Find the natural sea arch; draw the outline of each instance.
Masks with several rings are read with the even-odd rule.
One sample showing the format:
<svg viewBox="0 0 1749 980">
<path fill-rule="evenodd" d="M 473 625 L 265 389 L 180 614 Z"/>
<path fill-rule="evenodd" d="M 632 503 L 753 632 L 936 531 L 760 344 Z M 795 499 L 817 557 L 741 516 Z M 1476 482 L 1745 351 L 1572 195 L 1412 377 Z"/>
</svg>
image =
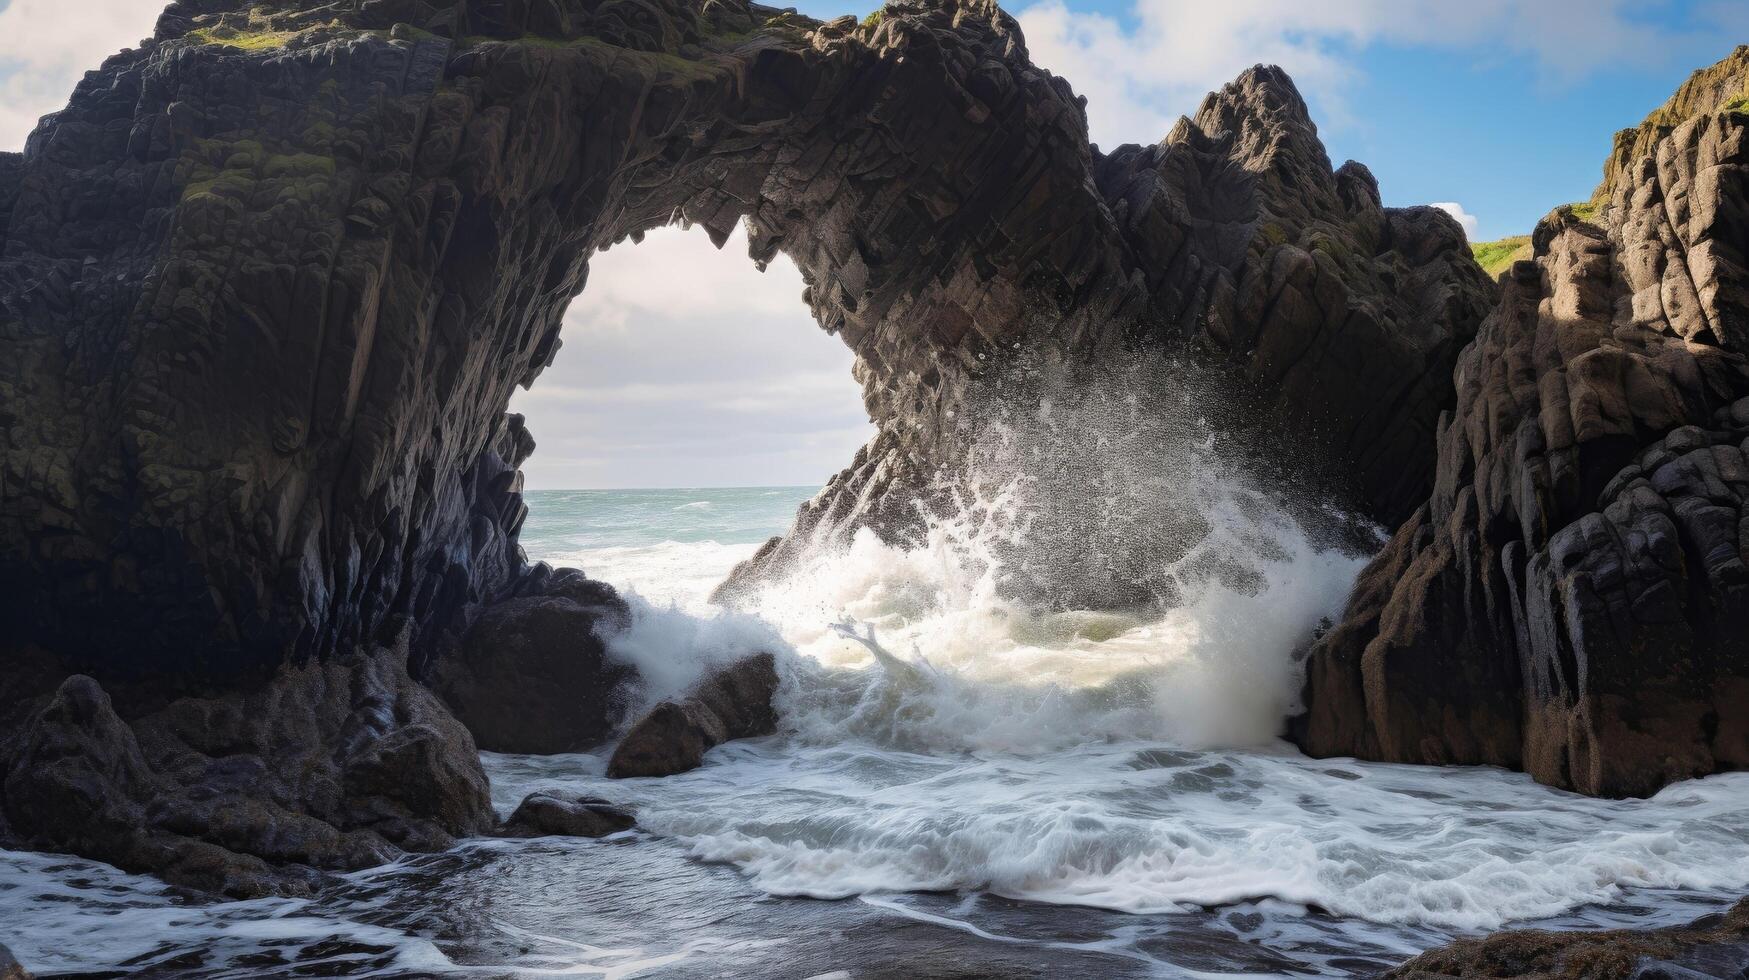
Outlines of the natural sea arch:
<svg viewBox="0 0 1749 980">
<path fill-rule="evenodd" d="M 701 230 L 671 226 L 592 258 L 589 285 L 566 311 L 561 353 L 531 389 L 516 392 L 508 410 L 526 416 L 538 448 L 522 469 L 527 490 L 785 486 L 819 488 L 873 433 L 852 374 L 853 354 L 841 341 L 817 329 L 801 296 L 804 285 L 795 266 L 780 256 L 761 273 L 745 256 L 745 234 L 738 230 L 720 250 Z"/>
<path fill-rule="evenodd" d="M 401 638 L 423 664 L 480 608 L 531 584 L 515 538 L 524 512 L 515 476 L 533 441 L 506 404 L 553 359 L 564 308 L 585 285 L 590 254 L 679 218 L 720 240 L 745 221 L 755 264 L 783 252 L 802 270 L 816 322 L 848 343 L 876 435 L 798 518 L 797 528 L 877 526 L 903 520 L 936 462 L 953 453 L 954 419 L 1016 353 L 1088 365 L 1155 343 L 1192 343 L 1232 367 L 1285 422 L 1313 433 L 1352 468 L 1364 507 L 1393 521 L 1425 494 L 1431 474 L 1416 454 L 1449 394 L 1450 366 L 1489 298 L 1454 223 L 1429 209 L 1385 209 L 1364 166 L 1331 168 L 1292 83 L 1276 69 L 1251 70 L 1154 146 L 1095 151 L 1071 86 L 1030 63 L 1016 23 L 985 0 L 902 0 L 868 21 L 821 22 L 726 0 L 484 0 L 455 4 L 376 0 L 349 12 L 291 0 L 182 0 L 165 11 L 153 40 L 92 76 L 19 155 L 0 157 L 10 244 L 0 270 L 19 289 L 5 316 L 6 462 L 4 614 L 18 635 L 100 672 L 181 668 L 198 675 L 331 656 Z"/>
</svg>

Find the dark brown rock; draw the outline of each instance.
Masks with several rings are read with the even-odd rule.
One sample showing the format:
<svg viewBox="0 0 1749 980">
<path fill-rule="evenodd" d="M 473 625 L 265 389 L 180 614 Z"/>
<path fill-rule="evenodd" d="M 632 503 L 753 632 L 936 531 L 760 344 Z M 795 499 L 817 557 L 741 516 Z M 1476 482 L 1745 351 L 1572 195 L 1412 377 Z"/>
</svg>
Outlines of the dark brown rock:
<svg viewBox="0 0 1749 980">
<path fill-rule="evenodd" d="M 511 599 L 489 608 L 468 631 L 457 649 L 439 660 L 430 683 L 468 729 L 482 750 L 546 754 L 586 749 L 607 739 L 617 729 L 622 709 L 616 696 L 618 685 L 635 672 L 608 659 L 601 633 L 622 629 L 626 612 L 623 603 L 607 587 L 598 585 L 594 596 L 543 595 Z"/>
<path fill-rule="evenodd" d="M 504 824 L 499 834 L 511 837 L 564 836 L 579 837 L 601 837 L 634 827 L 636 821 L 632 814 L 603 800 L 586 797 L 568 798 L 538 791 L 526 797 Z"/>
<path fill-rule="evenodd" d="M 1693 980 L 1744 976 L 1749 966 L 1749 898 L 1722 914 L 1707 916 L 1685 926 L 1654 930 L 1560 931 L 1508 930 L 1477 939 L 1463 939 L 1416 957 L 1385 975 L 1392 980 L 1444 980 L 1448 978 L 1545 978 L 1549 980 Z"/>
<path fill-rule="evenodd" d="M 106 690 L 88 676 L 69 677 L 0 745 L 1 809 L 21 845 L 88 855 L 131 871 L 155 873 L 177 884 L 239 896 L 309 889 L 322 873 L 376 865 L 403 851 L 444 849 L 458 836 L 480 833 L 495 824 L 476 748 L 465 730 L 429 691 L 409 678 L 392 651 L 377 655 L 281 669 L 262 689 L 181 697 L 123 718 Z M 125 688 L 134 704 L 159 698 Z"/>
<path fill-rule="evenodd" d="M 238 893 L 268 888 L 277 865 L 348 868 L 398 847 L 428 848 L 483 827 L 486 809 L 471 739 L 415 681 L 434 679 L 493 747 L 530 746 L 531 725 L 559 730 L 548 748 L 586 743 L 617 676 L 592 644 L 612 596 L 577 576 L 524 566 L 520 466 L 535 444 L 508 401 L 554 358 L 564 309 L 585 284 L 591 254 L 678 218 L 721 240 L 745 220 L 755 264 L 785 253 L 801 267 L 816 320 L 851 346 L 876 437 L 799 517 L 786 542 L 866 528 L 901 536 L 962 449 L 979 401 L 1030 362 L 1099 366 L 1131 351 L 1202 350 L 1260 402 L 1261 428 L 1326 433 L 1329 452 L 1356 469 L 1356 500 L 1387 519 L 1426 495 L 1430 472 L 1413 452 L 1451 396 L 1449 367 L 1492 293 L 1443 213 L 1384 209 L 1363 167 L 1332 171 L 1298 94 L 1278 69 L 1250 70 L 1154 147 L 1090 147 L 1080 101 L 1063 81 L 1031 64 L 1016 22 L 989 0 L 897 0 L 876 24 L 814 21 L 740 0 L 619 4 L 465 2 L 332 4 L 321 0 L 177 0 L 142 46 L 105 61 L 0 169 L 0 636 L 59 664 L 48 684 L 0 704 L 14 834 Z M 583 653 L 564 658 L 552 638 L 567 623 Z M 744 579 L 781 567 L 781 542 Z"/>
<path fill-rule="evenodd" d="M 1419 763 L 1494 764 L 1523 769 L 1543 782 L 1597 795 L 1646 795 L 1673 781 L 1749 765 L 1749 540 L 1741 536 L 1749 474 L 1743 451 L 1749 436 L 1749 225 L 1743 220 L 1749 195 L 1749 115 L 1695 104 L 1687 87 L 1656 119 L 1687 105 L 1690 116 L 1648 129 L 1662 133 L 1649 156 L 1612 160 L 1611 196 L 1594 223 L 1572 208 L 1557 209 L 1533 235 L 1535 258 L 1512 267 L 1498 305 L 1457 362 L 1457 407 L 1440 421 L 1435 490 L 1362 576 L 1343 620 L 1313 649 L 1307 666 L 1306 713 L 1294 733 L 1307 752 Z M 1749 84 L 1749 48 L 1712 70 Z"/>
<path fill-rule="evenodd" d="M 779 682 L 773 655 L 762 652 L 711 672 L 684 700 L 661 702 L 630 728 L 615 750 L 606 769 L 610 778 L 623 778 L 672 775 L 698 768 L 708 750 L 726 741 L 775 733 L 778 718 L 772 702 Z"/>
<path fill-rule="evenodd" d="M 1361 499 L 1389 518 L 1426 493 L 1428 471 L 1408 459 L 1449 397 L 1449 360 L 1473 330 L 1491 288 L 1467 258 L 1457 226 L 1437 211 L 1381 209 L 1356 169 L 1337 179 L 1293 86 L 1278 69 L 1250 70 L 1155 147 L 1093 151 L 1079 101 L 1064 82 L 1031 64 L 1016 23 L 989 0 L 900 0 L 876 24 L 820 23 L 744 2 L 660 2 L 590 11 L 575 4 L 369 4 L 343 10 L 314 0 L 180 0 L 143 47 L 111 58 L 0 172 L 8 199 L 0 385 L 10 437 L 0 449 L 0 613 L 28 638 L 103 678 L 118 671 L 270 669 L 289 656 L 344 655 L 410 628 L 415 677 L 482 609 L 517 591 L 521 464 L 534 443 L 506 403 L 555 356 L 562 312 L 585 283 L 591 253 L 679 217 L 720 240 L 746 220 L 756 264 L 784 252 L 802 268 L 817 321 L 852 347 L 877 437 L 797 520 L 797 532 L 904 529 L 941 464 L 957 460 L 956 427 L 1017 352 L 1089 362 L 1130 342 L 1205 343 L 1224 354 L 1284 424 L 1331 433 L 1331 449 L 1358 467 Z"/>
</svg>

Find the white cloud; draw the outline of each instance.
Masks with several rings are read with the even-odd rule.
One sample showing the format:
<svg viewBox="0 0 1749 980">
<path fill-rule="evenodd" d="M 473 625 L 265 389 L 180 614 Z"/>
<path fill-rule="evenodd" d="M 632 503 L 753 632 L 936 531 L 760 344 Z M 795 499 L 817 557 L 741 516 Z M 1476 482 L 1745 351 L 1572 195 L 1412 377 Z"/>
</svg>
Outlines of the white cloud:
<svg viewBox="0 0 1749 980">
<path fill-rule="evenodd" d="M 696 316 L 701 315 L 778 316 L 814 322 L 801 297 L 804 286 L 798 269 L 786 258 L 779 256 L 762 275 L 746 256 L 746 232 L 738 226 L 722 250 L 716 249 L 702 231 L 670 226 L 651 230 L 640 245 L 628 240 L 597 254 L 591 261 L 590 277 L 584 292 L 567 312 L 567 326 L 587 330 L 622 329 L 640 315 Z"/>
<path fill-rule="evenodd" d="M 158 0 L 13 0 L 0 11 L 0 149 L 20 150 L 39 117 L 64 107 L 73 89 L 85 71 L 97 68 L 105 58 L 150 36 L 163 3 Z"/>
<path fill-rule="evenodd" d="M 1108 148 L 1123 142 L 1151 143 L 1162 137 L 1179 115 L 1192 115 L 1201 98 L 1255 63 L 1280 64 L 1321 111 L 1322 122 L 1342 126 L 1349 118 L 1344 91 L 1359 77 L 1352 60 L 1362 48 L 1381 43 L 1448 49 L 1474 47 L 1496 54 L 1530 59 L 1545 80 L 1568 83 L 1601 68 L 1626 62 L 1647 64 L 1665 56 L 1667 33 L 1627 16 L 1636 5 L 1628 0 L 1346 0 L 1337 3 L 1293 0 L 1134 0 L 1132 27 L 1106 15 L 1070 11 L 1061 0 L 1045 0 L 1019 13 L 1034 61 L 1067 78 L 1087 100 L 1092 139 Z"/>
<path fill-rule="evenodd" d="M 1476 216 L 1469 213 L 1458 202 L 1434 202 L 1430 206 L 1444 211 L 1451 215 L 1461 226 L 1468 240 L 1474 241 L 1477 233 L 1478 225 L 1478 220 Z"/>
<path fill-rule="evenodd" d="M 853 357 L 842 341 L 821 331 L 801 298 L 803 282 L 797 267 L 781 255 L 761 274 L 747 256 L 745 232 L 738 230 L 719 252 L 701 229 L 665 228 L 652 231 L 641 244 L 623 243 L 593 257 L 587 287 L 566 313 L 563 350 L 529 392 L 518 392 L 511 409 L 526 413 L 539 448 L 524 469 L 533 488 L 819 484 L 847 463 L 873 432 L 851 373 Z"/>
</svg>

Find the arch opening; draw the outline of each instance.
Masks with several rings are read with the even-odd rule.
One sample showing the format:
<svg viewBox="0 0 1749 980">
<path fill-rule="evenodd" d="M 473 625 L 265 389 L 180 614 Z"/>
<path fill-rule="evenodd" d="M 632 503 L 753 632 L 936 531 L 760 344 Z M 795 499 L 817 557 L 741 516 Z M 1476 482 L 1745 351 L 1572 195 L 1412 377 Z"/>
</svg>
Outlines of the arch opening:
<svg viewBox="0 0 1749 980">
<path fill-rule="evenodd" d="M 573 566 L 620 589 L 701 609 L 715 586 L 770 537 L 787 531 L 799 505 L 819 492 L 875 434 L 853 374 L 854 354 L 840 339 L 821 331 L 802 297 L 806 282 L 793 263 L 781 254 L 759 269 L 747 259 L 746 229 L 738 227 L 719 248 L 700 230 L 673 225 L 653 229 L 638 242 L 625 241 L 591 256 L 587 286 L 565 312 L 561 350 L 538 380 L 512 397 L 510 411 L 524 416 L 537 448 L 521 466 L 524 502 L 530 510 L 518 539 L 530 560 Z"/>
</svg>

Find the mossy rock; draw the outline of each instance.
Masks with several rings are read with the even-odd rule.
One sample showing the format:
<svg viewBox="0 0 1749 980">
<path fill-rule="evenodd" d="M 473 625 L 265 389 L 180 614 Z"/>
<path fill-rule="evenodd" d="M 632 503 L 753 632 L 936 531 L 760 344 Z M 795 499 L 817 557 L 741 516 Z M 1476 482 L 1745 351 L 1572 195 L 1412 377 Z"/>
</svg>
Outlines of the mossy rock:
<svg viewBox="0 0 1749 980">
<path fill-rule="evenodd" d="M 259 52 L 283 48 L 301 33 L 297 31 L 263 30 L 257 31 L 241 30 L 222 25 L 194 29 L 187 36 L 203 45 L 225 46 L 248 52 Z"/>
</svg>

